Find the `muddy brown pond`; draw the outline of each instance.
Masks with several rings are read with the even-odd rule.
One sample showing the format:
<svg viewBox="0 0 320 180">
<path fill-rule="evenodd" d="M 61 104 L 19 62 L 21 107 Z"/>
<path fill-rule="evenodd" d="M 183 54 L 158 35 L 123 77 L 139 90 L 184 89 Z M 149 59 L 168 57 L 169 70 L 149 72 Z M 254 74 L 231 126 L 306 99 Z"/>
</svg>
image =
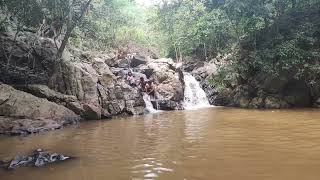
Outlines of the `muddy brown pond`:
<svg viewBox="0 0 320 180">
<path fill-rule="evenodd" d="M 56 131 L 25 137 L 0 137 L 0 160 L 20 154 L 25 154 L 40 147 L 50 151 L 72 155 L 78 157 L 74 160 L 51 165 L 40 168 L 25 167 L 12 171 L 0 170 L 0 180 L 7 180 L 131 180 L 150 179 L 173 180 L 318 180 L 320 176 L 320 110 L 307 109 L 289 110 L 267 110 L 263 111 L 222 108 L 208 108 L 199 110 L 168 112 L 147 115 L 122 118 L 116 118 L 111 121 L 92 121 L 83 123 L 75 127 L 69 127 Z"/>
</svg>

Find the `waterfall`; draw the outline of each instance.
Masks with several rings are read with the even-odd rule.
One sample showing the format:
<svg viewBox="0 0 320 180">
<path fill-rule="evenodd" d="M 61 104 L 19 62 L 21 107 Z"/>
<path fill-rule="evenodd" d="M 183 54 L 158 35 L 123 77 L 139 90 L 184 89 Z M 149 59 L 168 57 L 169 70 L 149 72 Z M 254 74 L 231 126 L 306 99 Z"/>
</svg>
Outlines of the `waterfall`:
<svg viewBox="0 0 320 180">
<path fill-rule="evenodd" d="M 195 109 L 203 107 L 209 107 L 210 105 L 208 100 L 204 91 L 200 86 L 199 82 L 189 73 L 184 72 L 185 91 L 184 92 L 184 108 L 187 109 Z"/>
<path fill-rule="evenodd" d="M 150 96 L 146 93 L 143 93 L 143 99 L 145 103 L 146 107 L 146 110 L 150 113 L 155 113 L 160 111 L 155 109 L 154 110 L 153 104 L 152 104 Z"/>
</svg>

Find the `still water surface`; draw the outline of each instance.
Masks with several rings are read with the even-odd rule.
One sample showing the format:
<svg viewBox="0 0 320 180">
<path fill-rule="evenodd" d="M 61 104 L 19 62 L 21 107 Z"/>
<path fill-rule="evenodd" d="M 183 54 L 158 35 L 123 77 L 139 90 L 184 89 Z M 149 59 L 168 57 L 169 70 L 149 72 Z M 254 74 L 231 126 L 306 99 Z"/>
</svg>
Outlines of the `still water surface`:
<svg viewBox="0 0 320 180">
<path fill-rule="evenodd" d="M 0 137 L 0 160 L 29 152 L 40 147 L 52 151 L 77 156 L 77 159 L 44 167 L 39 169 L 33 168 L 23 168 L 13 171 L 6 171 L 0 170 L 0 180 L 7 180 L 132 180 L 149 179 L 172 180 L 319 180 L 320 176 L 320 111 L 311 109 L 271 111 L 246 110 L 222 108 L 210 108 L 192 111 L 165 112 L 143 116 L 120 118 L 109 121 L 94 121 L 83 123 L 76 127 L 71 127 L 43 134 L 24 137 Z"/>
</svg>

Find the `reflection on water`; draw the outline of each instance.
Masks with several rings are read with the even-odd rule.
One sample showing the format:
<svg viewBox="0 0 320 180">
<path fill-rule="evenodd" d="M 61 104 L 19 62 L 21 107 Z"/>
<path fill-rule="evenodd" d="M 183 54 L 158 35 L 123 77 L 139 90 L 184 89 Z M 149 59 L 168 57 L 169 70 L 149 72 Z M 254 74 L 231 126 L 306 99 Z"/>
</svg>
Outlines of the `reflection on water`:
<svg viewBox="0 0 320 180">
<path fill-rule="evenodd" d="M 51 151 L 78 156 L 76 160 L 48 166 L 40 169 L 30 168 L 24 168 L 13 171 L 0 171 L 0 179 L 7 180 L 35 180 L 39 179 L 54 180 L 66 179 L 75 180 L 101 180 L 110 179 L 121 180 L 131 179 L 138 180 L 142 179 L 189 180 L 262 180 L 302 180 L 317 180 L 320 175 L 320 110 L 299 110 L 261 111 L 219 108 L 209 108 L 195 111 L 165 112 L 143 116 L 120 118 L 110 121 L 94 121 L 81 124 L 77 127 L 70 127 L 40 135 L 25 137 L 0 137 L 0 160 L 20 154 L 24 154 L 40 147 Z"/>
</svg>

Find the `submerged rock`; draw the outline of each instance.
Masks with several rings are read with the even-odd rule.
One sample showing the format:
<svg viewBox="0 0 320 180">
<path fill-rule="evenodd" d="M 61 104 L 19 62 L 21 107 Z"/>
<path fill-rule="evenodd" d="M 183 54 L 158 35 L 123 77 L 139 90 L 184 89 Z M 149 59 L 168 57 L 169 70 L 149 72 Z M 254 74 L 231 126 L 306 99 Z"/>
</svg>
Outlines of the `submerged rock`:
<svg viewBox="0 0 320 180">
<path fill-rule="evenodd" d="M 54 163 L 67 160 L 73 158 L 73 157 L 68 156 L 56 153 L 52 153 L 45 151 L 44 151 L 41 149 L 36 149 L 32 154 L 28 155 L 21 156 L 17 156 L 8 163 L 4 163 L 3 161 L 3 167 L 7 168 L 8 169 L 15 169 L 21 167 L 27 166 L 40 167 L 44 166 L 48 164 Z"/>
</svg>

